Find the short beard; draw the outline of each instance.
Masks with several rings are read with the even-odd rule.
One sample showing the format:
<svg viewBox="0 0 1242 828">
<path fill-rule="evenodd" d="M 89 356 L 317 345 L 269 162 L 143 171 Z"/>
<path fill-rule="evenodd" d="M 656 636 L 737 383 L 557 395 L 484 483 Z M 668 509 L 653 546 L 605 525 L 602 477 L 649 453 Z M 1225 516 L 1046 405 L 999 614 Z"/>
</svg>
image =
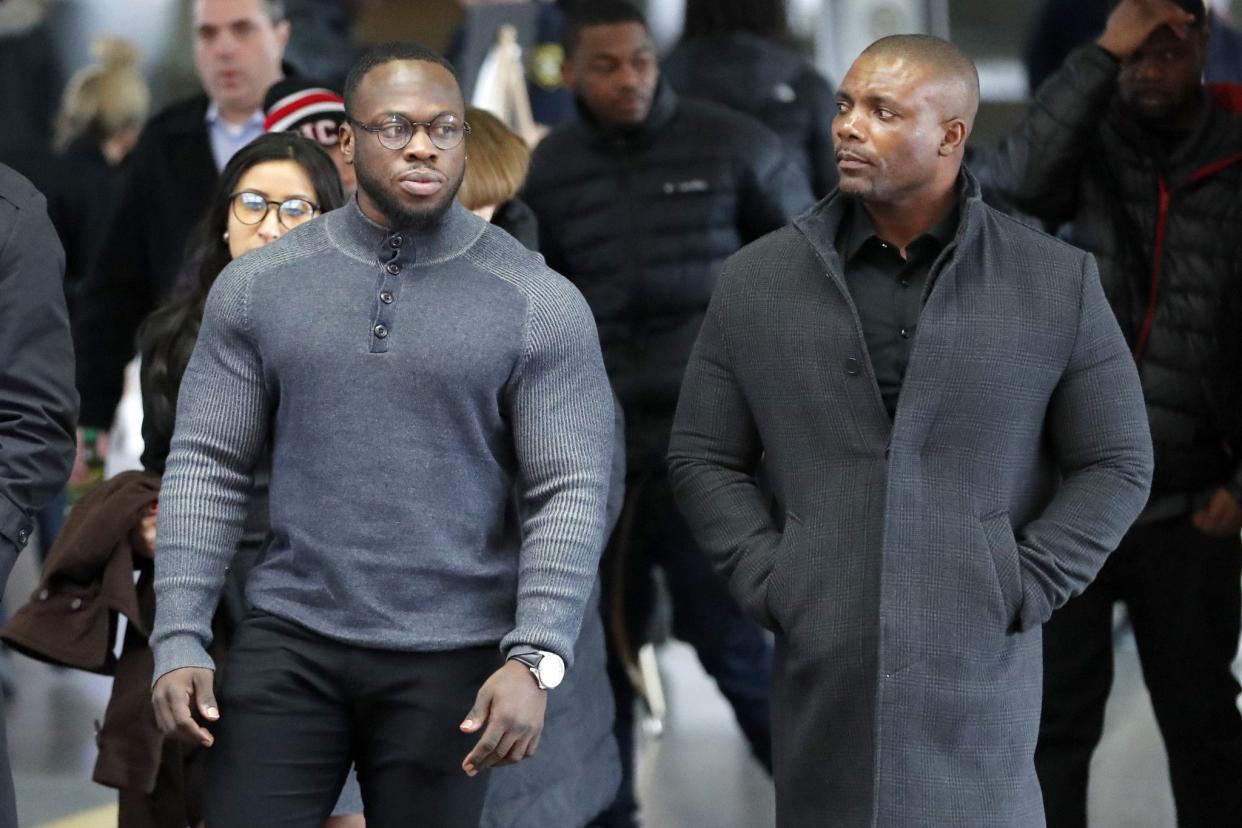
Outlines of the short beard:
<svg viewBox="0 0 1242 828">
<path fill-rule="evenodd" d="M 850 179 L 842 176 L 839 180 L 839 186 L 840 192 L 844 195 L 862 199 L 869 197 L 874 196 L 874 186 L 873 182 L 864 180 Z"/>
<path fill-rule="evenodd" d="M 451 182 L 441 201 L 429 206 L 411 208 L 405 205 L 379 180 L 373 177 L 364 166 L 356 165 L 355 170 L 358 189 L 364 192 L 388 220 L 392 230 L 417 233 L 430 231 L 439 227 L 445 215 L 452 206 L 464 178 L 464 167 L 455 181 Z"/>
</svg>

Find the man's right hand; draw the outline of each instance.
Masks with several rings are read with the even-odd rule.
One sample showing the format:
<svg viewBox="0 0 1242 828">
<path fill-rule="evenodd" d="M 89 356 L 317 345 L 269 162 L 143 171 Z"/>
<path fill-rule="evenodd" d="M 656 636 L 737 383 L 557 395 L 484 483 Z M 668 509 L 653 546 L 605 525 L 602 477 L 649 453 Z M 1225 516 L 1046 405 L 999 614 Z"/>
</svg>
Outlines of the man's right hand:
<svg viewBox="0 0 1242 828">
<path fill-rule="evenodd" d="M 211 747 L 214 741 L 212 734 L 195 720 L 195 711 L 205 720 L 212 722 L 219 720 L 219 714 L 213 691 L 214 670 L 198 667 L 187 667 L 171 671 L 160 677 L 153 688 L 153 703 L 156 721 L 161 731 L 166 735 L 201 744 L 205 747 Z"/>
<path fill-rule="evenodd" d="M 1113 10 L 1108 18 L 1105 31 L 1097 41 L 1099 45 L 1119 60 L 1127 58 L 1136 52 L 1153 32 L 1167 24 L 1179 38 L 1186 38 L 1195 17 L 1170 0 L 1122 0 Z"/>
</svg>

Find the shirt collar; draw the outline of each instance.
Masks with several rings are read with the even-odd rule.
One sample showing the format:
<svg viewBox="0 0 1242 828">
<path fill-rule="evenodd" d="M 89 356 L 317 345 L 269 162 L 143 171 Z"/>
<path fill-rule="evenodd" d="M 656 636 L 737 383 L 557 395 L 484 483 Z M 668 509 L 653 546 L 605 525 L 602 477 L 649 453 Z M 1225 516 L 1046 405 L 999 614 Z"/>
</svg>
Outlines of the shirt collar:
<svg viewBox="0 0 1242 828">
<path fill-rule="evenodd" d="M 844 244 L 839 246 L 843 263 L 852 260 L 872 238 L 879 238 L 871 216 L 858 199 L 851 198 L 842 228 Z M 911 247 L 922 243 L 926 239 L 930 239 L 934 243 L 937 250 L 941 249 L 953 239 L 960 222 L 961 209 L 959 200 L 952 209 L 927 232 L 911 243 Z"/>
<path fill-rule="evenodd" d="M 205 122 L 212 127 L 219 127 L 238 132 L 257 126 L 261 128 L 264 122 L 265 114 L 261 107 L 255 110 L 245 122 L 236 125 L 223 120 L 217 103 L 213 100 L 209 104 L 205 116 Z"/>
</svg>

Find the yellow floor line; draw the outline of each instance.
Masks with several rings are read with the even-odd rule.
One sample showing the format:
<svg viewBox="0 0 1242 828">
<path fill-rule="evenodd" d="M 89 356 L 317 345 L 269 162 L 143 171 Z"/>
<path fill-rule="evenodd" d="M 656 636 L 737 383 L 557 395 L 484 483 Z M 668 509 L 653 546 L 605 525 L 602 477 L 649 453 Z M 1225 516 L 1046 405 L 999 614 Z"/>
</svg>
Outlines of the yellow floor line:
<svg viewBox="0 0 1242 828">
<path fill-rule="evenodd" d="M 50 822 L 42 823 L 34 828 L 116 828 L 118 817 L 118 805 L 112 804 L 85 811 L 73 816 Z"/>
</svg>

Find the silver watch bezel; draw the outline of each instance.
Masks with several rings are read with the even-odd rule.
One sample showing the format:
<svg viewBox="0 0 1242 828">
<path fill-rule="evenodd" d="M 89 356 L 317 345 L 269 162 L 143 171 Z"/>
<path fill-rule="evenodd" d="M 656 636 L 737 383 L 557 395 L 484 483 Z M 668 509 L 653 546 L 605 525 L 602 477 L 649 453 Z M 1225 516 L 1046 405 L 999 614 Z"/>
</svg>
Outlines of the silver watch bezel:
<svg viewBox="0 0 1242 828">
<path fill-rule="evenodd" d="M 510 658 L 519 661 L 530 670 L 540 689 L 546 690 L 554 689 L 562 683 L 565 675 L 565 668 L 563 659 L 557 654 L 547 651 L 538 650 L 533 652 L 516 654 Z"/>
</svg>

